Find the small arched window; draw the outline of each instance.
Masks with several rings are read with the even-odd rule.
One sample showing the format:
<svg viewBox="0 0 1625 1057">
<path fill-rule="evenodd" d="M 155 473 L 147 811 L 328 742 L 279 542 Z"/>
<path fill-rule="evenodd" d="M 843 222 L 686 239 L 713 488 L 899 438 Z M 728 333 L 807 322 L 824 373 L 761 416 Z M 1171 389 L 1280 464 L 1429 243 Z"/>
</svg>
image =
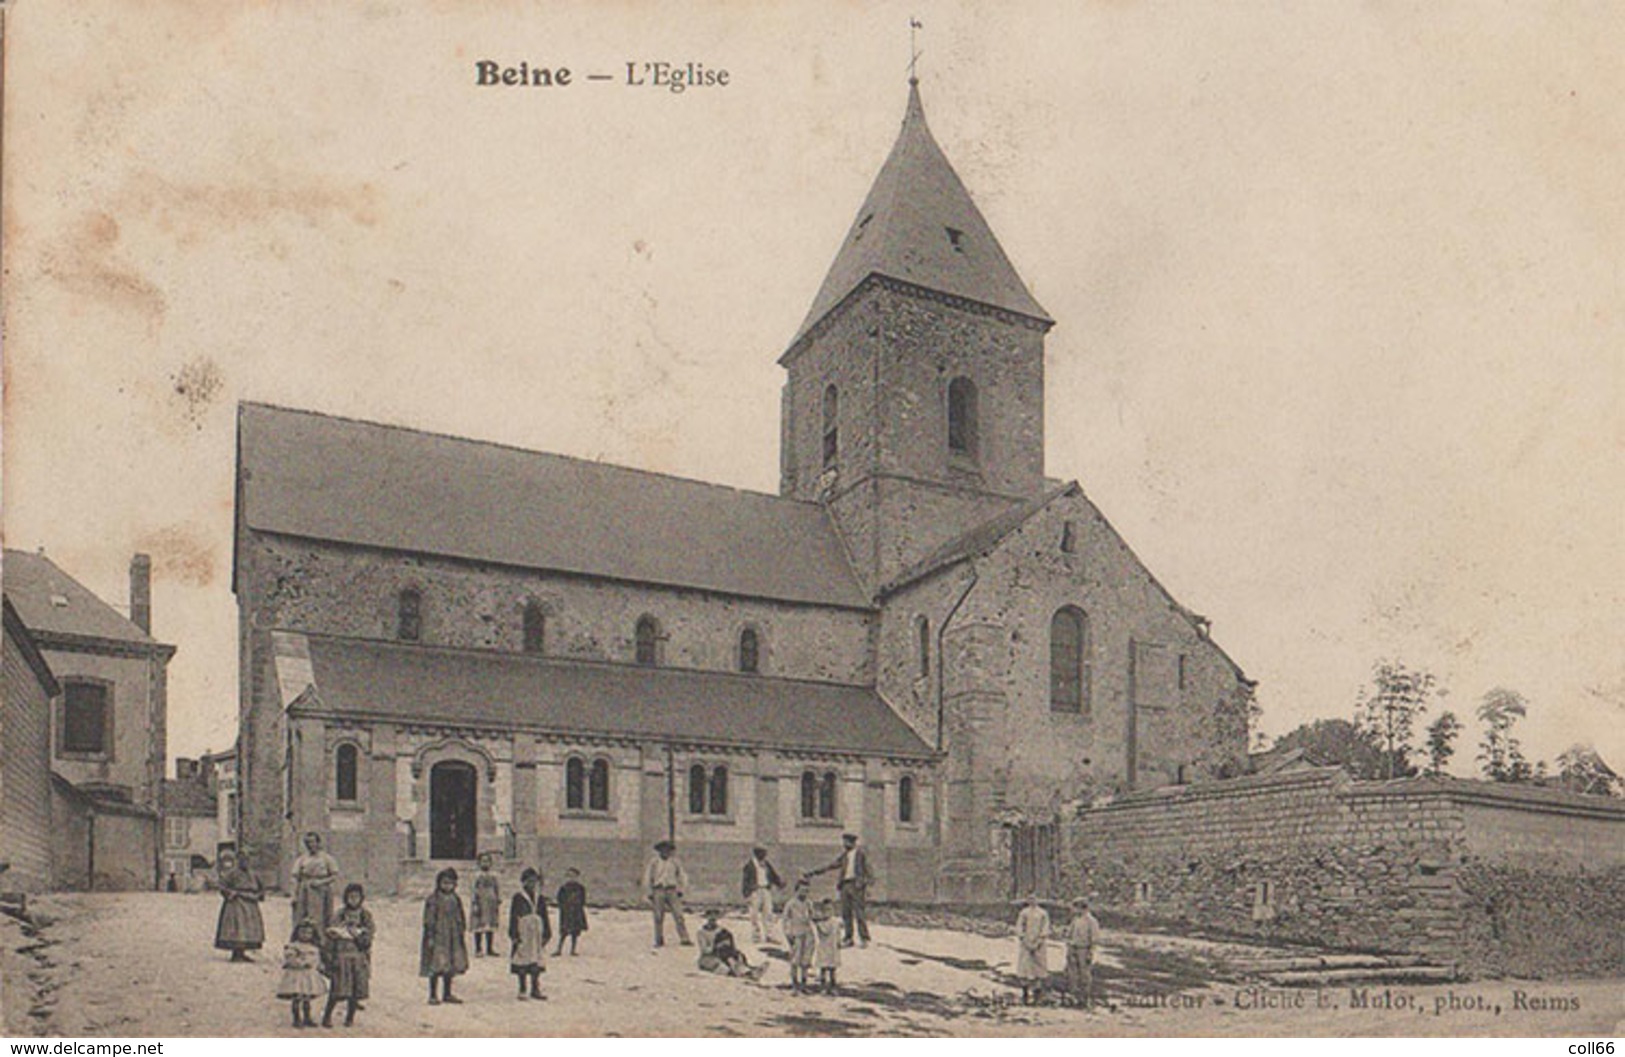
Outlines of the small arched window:
<svg viewBox="0 0 1625 1057">
<path fill-rule="evenodd" d="M 750 673 L 755 673 L 759 671 L 760 661 L 760 645 L 757 631 L 753 628 L 747 627 L 740 632 L 738 655 L 738 667 L 741 672 Z"/>
<path fill-rule="evenodd" d="M 707 790 L 707 779 L 706 768 L 701 764 L 694 764 L 690 769 L 688 779 L 688 799 L 689 814 L 700 815 L 705 813 Z"/>
<path fill-rule="evenodd" d="M 976 386 L 968 377 L 957 377 L 950 382 L 948 390 L 948 446 L 951 454 L 973 457 L 977 454 L 978 434 L 978 403 Z"/>
<path fill-rule="evenodd" d="M 422 633 L 422 597 L 417 589 L 408 588 L 400 592 L 397 599 L 397 638 L 402 641 L 419 641 Z"/>
<path fill-rule="evenodd" d="M 338 746 L 335 755 L 335 799 L 341 802 L 355 802 L 358 798 L 358 784 L 359 754 L 356 744 L 346 742 Z"/>
<path fill-rule="evenodd" d="M 586 806 L 585 783 L 585 762 L 579 757 L 570 757 L 566 763 L 566 808 L 570 810 L 583 810 Z"/>
<path fill-rule="evenodd" d="M 931 640 L 929 619 L 921 615 L 917 620 L 917 665 L 918 677 L 923 678 L 929 676 L 931 665 Z"/>
<path fill-rule="evenodd" d="M 531 601 L 524 606 L 522 618 L 522 647 L 524 652 L 539 654 L 544 651 L 545 637 L 545 615 L 539 603 Z"/>
<path fill-rule="evenodd" d="M 658 664 L 658 651 L 660 631 L 658 622 L 651 616 L 646 615 L 638 619 L 635 631 L 635 657 L 637 665 L 654 666 Z"/>
<path fill-rule="evenodd" d="M 1050 633 L 1050 698 L 1053 711 L 1079 713 L 1087 712 L 1089 693 L 1088 647 L 1088 622 L 1083 610 L 1068 605 L 1057 611 L 1052 618 Z"/>
<path fill-rule="evenodd" d="M 610 796 L 610 769 L 608 760 L 601 758 L 593 760 L 590 771 L 588 785 L 588 806 L 592 811 L 608 811 Z"/>
<path fill-rule="evenodd" d="M 710 774 L 708 804 L 709 814 L 716 816 L 725 816 L 728 812 L 728 768 L 720 765 L 713 768 Z"/>
<path fill-rule="evenodd" d="M 819 819 L 833 820 L 836 816 L 837 775 L 832 771 L 827 771 L 823 775 L 819 784 L 818 807 L 818 815 Z"/>
<path fill-rule="evenodd" d="M 825 470 L 837 465 L 839 452 L 838 425 L 839 413 L 839 395 L 836 386 L 832 384 L 825 389 L 822 406 L 822 462 Z"/>
<path fill-rule="evenodd" d="M 914 779 L 910 776 L 906 775 L 900 778 L 898 785 L 898 821 L 902 823 L 913 823 L 915 814 L 915 796 Z"/>
<path fill-rule="evenodd" d="M 801 816 L 806 819 L 817 818 L 819 777 L 812 771 L 806 771 L 801 778 Z"/>
</svg>

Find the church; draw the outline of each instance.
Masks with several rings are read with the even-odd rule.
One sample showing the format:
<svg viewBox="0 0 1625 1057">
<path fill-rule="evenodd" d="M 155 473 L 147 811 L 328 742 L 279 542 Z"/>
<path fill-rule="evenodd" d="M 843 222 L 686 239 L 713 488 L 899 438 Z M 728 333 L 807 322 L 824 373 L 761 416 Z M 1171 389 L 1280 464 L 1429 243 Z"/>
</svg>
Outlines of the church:
<svg viewBox="0 0 1625 1057">
<path fill-rule="evenodd" d="M 1210 636 L 1210 623 L 1174 600 L 1074 482 L 1045 475 L 1044 339 L 1054 322 L 1028 290 L 928 128 L 917 85 L 912 79 L 901 129 L 807 313 L 782 356 L 781 491 L 771 495 L 503 445 L 253 403 L 238 408 L 233 590 L 239 607 L 241 840 L 267 878 L 285 883 L 301 832 L 321 831 L 346 874 L 380 893 L 425 891 L 436 869 L 492 852 L 506 871 L 538 863 L 551 878 L 575 865 L 597 899 L 633 898 L 651 844 L 674 838 L 698 899 L 729 898 L 752 845 L 768 845 L 786 875 L 830 862 L 845 830 L 860 835 L 878 878 L 870 898 L 895 902 L 985 902 L 1050 882 L 1058 820 L 1081 804 L 1123 792 L 1235 774 L 1245 766 L 1250 681 Z"/>
</svg>

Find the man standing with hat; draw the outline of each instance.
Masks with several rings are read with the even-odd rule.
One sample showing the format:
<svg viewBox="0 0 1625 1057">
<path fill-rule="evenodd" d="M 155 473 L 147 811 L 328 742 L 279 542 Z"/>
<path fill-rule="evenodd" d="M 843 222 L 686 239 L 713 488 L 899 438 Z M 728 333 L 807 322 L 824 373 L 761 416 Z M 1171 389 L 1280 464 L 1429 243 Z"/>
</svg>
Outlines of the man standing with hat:
<svg viewBox="0 0 1625 1057">
<path fill-rule="evenodd" d="M 742 894 L 746 901 L 754 942 L 759 943 L 770 936 L 773 911 L 772 889 L 783 887 L 782 880 L 767 858 L 767 850 L 762 846 L 753 847 L 751 858 L 747 860 L 742 872 Z"/>
<path fill-rule="evenodd" d="M 644 882 L 653 909 L 654 945 L 657 949 L 664 945 L 663 928 L 665 915 L 669 912 L 673 916 L 681 945 L 690 947 L 692 943 L 687 932 L 682 907 L 682 895 L 687 886 L 687 873 L 675 855 L 675 844 L 669 840 L 661 840 L 654 845 L 655 856 L 650 859 L 645 869 Z"/>
<path fill-rule="evenodd" d="M 866 889 L 873 878 L 864 849 L 859 847 L 857 834 L 849 832 L 843 834 L 844 852 L 831 863 L 809 873 L 809 877 L 832 871 L 838 871 L 838 890 L 840 895 L 844 932 L 842 946 L 852 947 L 855 937 L 860 946 L 867 947 L 869 938 L 866 916 Z"/>
</svg>

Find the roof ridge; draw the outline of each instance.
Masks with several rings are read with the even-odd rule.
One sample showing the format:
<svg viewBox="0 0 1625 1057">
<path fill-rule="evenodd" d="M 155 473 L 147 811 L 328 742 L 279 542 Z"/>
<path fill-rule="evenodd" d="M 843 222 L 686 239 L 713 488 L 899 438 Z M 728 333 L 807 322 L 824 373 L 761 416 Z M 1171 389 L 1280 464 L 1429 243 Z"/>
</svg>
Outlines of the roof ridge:
<svg viewBox="0 0 1625 1057">
<path fill-rule="evenodd" d="M 974 552 L 995 546 L 1044 509 L 1057 498 L 1075 489 L 1082 495 L 1081 486 L 1074 480 L 1055 486 L 1027 501 L 995 514 L 936 548 L 918 562 L 903 571 L 881 588 L 880 594 L 885 595 L 971 556 Z M 984 543 L 978 538 L 995 526 L 999 527 Z M 978 542 L 978 546 L 957 553 L 970 542 Z M 1002 524 L 1003 519 L 1009 519 L 1009 524 Z"/>
<path fill-rule="evenodd" d="M 751 498 L 779 501 L 805 507 L 823 509 L 822 504 L 812 500 L 691 477 L 615 462 L 493 440 L 304 408 L 253 400 L 239 400 L 239 408 L 250 407 L 282 413 L 302 415 L 337 422 L 385 430 L 511 452 L 518 454 L 548 458 L 616 471 L 731 492 Z"/>
</svg>

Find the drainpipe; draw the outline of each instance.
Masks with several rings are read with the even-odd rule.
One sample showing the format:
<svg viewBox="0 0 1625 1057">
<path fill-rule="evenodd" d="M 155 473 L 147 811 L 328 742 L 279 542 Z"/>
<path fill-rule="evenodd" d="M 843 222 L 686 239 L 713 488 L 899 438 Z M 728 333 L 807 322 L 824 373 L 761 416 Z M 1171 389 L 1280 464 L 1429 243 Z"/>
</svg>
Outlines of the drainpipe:
<svg viewBox="0 0 1625 1057">
<path fill-rule="evenodd" d="M 667 808 L 668 840 L 675 842 L 675 789 L 674 754 L 671 744 L 666 744 L 666 804 Z"/>
</svg>

